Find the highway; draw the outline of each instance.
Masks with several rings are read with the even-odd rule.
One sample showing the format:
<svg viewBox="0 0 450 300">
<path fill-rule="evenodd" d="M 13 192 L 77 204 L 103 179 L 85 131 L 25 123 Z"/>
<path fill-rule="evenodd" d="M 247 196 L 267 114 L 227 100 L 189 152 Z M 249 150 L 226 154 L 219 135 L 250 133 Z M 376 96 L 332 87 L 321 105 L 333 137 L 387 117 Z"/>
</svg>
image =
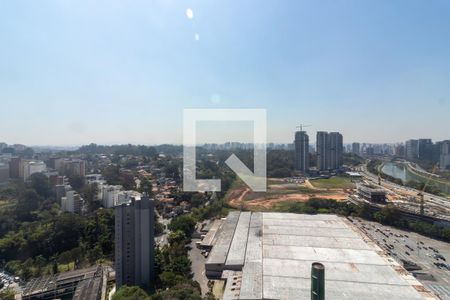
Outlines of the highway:
<svg viewBox="0 0 450 300">
<path fill-rule="evenodd" d="M 450 221 L 450 199 L 442 197 L 427 193 L 424 193 L 425 209 L 425 213 L 428 215 Z M 411 202 L 408 198 L 404 196 L 405 194 L 417 198 L 417 194 L 421 192 L 421 191 L 412 188 L 399 185 L 386 180 L 382 179 L 381 183 L 381 187 L 385 189 L 388 193 L 402 196 L 404 206 L 405 205 L 410 207 L 406 210 L 411 210 L 411 207 L 418 207 L 413 210 L 414 213 L 419 213 L 419 207 L 417 202 Z M 365 179 L 373 184 L 378 185 L 378 177 L 371 173 L 367 169 L 365 164 L 359 168 L 359 170 Z M 396 204 L 402 204 L 399 200 Z"/>
</svg>

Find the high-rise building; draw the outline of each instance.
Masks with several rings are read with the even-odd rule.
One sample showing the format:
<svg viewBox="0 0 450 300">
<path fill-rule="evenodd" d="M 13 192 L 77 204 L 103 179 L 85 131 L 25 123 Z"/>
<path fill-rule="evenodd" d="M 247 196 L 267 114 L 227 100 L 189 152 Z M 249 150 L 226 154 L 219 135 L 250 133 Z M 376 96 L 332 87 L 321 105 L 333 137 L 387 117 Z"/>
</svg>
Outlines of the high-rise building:
<svg viewBox="0 0 450 300">
<path fill-rule="evenodd" d="M 295 138 L 294 142 L 295 148 L 295 169 L 304 173 L 308 172 L 309 168 L 309 138 L 306 132 L 304 131 L 297 131 L 295 134 Z"/>
<path fill-rule="evenodd" d="M 419 139 L 418 142 L 418 158 L 421 160 L 430 161 L 432 160 L 433 152 L 433 144 L 431 139 Z"/>
<path fill-rule="evenodd" d="M 330 132 L 328 136 L 329 138 L 329 142 L 330 152 L 329 157 L 330 157 L 328 169 L 334 170 L 337 169 L 341 168 L 343 164 L 343 136 L 338 132 Z"/>
<path fill-rule="evenodd" d="M 30 176 L 36 173 L 41 173 L 45 171 L 46 170 L 46 166 L 44 162 L 42 161 L 41 161 L 20 160 L 19 172 L 19 176 L 25 180 L 25 181 L 29 179 Z"/>
<path fill-rule="evenodd" d="M 21 159 L 18 157 L 12 157 L 9 163 L 10 175 L 11 178 L 19 178 L 20 176 Z"/>
<path fill-rule="evenodd" d="M 118 200 L 118 196 L 120 191 L 123 187 L 119 185 L 112 186 L 114 185 L 104 185 L 101 187 L 102 191 L 102 198 L 103 206 L 107 208 L 109 208 L 113 207 L 117 204 Z"/>
<path fill-rule="evenodd" d="M 85 176 L 86 172 L 86 163 L 84 160 L 78 159 L 66 159 L 59 165 L 60 171 L 59 169 L 60 174 L 71 175 Z"/>
<path fill-rule="evenodd" d="M 339 169 L 343 164 L 343 139 L 342 135 L 338 132 L 317 132 L 316 148 L 317 156 L 317 167 L 319 171 Z"/>
<path fill-rule="evenodd" d="M 440 168 L 443 170 L 450 168 L 450 140 L 446 140 L 446 141 L 441 142 L 440 161 Z"/>
<path fill-rule="evenodd" d="M 360 149 L 360 143 L 355 142 L 353 143 L 352 144 L 352 153 L 357 154 L 355 155 L 359 155 L 361 154 Z"/>
<path fill-rule="evenodd" d="M 148 195 L 144 194 L 140 200 L 133 198 L 130 203 L 120 205 L 115 207 L 115 260 L 116 282 L 116 289 L 124 285 L 135 286 L 139 286 L 148 290 L 152 288 L 154 276 L 154 201 L 149 199 Z"/>
<path fill-rule="evenodd" d="M 8 181 L 10 177 L 9 178 L 10 172 L 9 167 L 9 163 L 7 163 L 0 161 L 0 183 L 2 183 Z"/>
<path fill-rule="evenodd" d="M 317 169 L 320 171 L 327 170 L 328 168 L 328 158 L 327 158 L 329 151 L 329 145 L 328 134 L 329 133 L 320 131 L 321 132 L 317 132 L 316 137 L 316 142 L 317 164 Z"/>
<path fill-rule="evenodd" d="M 419 154 L 419 142 L 420 141 L 411 139 L 411 140 L 406 141 L 405 145 L 406 151 L 406 158 L 410 160 L 414 160 L 418 158 Z"/>
<path fill-rule="evenodd" d="M 405 155 L 405 146 L 402 144 L 398 144 L 400 145 L 396 145 L 395 148 L 394 152 L 395 156 L 402 157 L 406 156 Z"/>
</svg>

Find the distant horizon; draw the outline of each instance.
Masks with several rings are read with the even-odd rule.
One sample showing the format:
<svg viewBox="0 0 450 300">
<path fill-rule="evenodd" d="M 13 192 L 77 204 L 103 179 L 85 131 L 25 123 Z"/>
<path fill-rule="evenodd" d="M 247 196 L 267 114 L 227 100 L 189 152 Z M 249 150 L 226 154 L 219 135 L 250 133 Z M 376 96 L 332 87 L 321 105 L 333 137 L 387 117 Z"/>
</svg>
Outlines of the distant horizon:
<svg viewBox="0 0 450 300">
<path fill-rule="evenodd" d="M 6 143 L 8 146 L 21 145 L 32 148 L 78 148 L 92 144 L 99 146 L 109 146 L 132 145 L 155 146 L 161 146 L 165 145 L 176 146 L 183 146 L 183 143 L 160 143 L 156 144 L 136 143 L 126 143 L 128 142 L 120 143 L 113 143 L 109 144 L 90 142 L 92 143 L 80 144 L 53 144 L 41 145 L 18 143 L 12 143 L 12 144 L 0 141 L 0 143 Z M 406 140 L 405 141 L 395 142 L 361 142 L 357 141 L 353 142 L 344 142 L 343 145 L 350 145 L 354 143 L 364 144 L 371 145 L 396 145 L 405 144 Z M 211 145 L 223 145 L 227 143 L 252 144 L 254 144 L 250 142 L 228 141 L 227 142 L 217 143 L 197 143 L 196 146 Z M 290 142 L 273 142 L 267 141 L 266 145 L 270 144 L 279 145 L 292 145 L 294 141 Z M 433 143 L 449 140 L 449 139 L 432 140 Z M 314 141 L 310 141 L 309 145 L 314 145 L 317 143 Z M 423 139 L 429 139 L 427 138 L 413 138 L 414 140 Z"/>
</svg>

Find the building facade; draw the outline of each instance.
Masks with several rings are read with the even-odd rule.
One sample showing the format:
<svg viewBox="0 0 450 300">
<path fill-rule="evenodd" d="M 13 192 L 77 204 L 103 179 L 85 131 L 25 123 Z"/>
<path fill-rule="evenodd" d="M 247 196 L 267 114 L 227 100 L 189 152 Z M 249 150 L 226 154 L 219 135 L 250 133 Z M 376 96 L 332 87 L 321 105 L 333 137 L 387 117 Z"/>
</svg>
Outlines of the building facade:
<svg viewBox="0 0 450 300">
<path fill-rule="evenodd" d="M 432 161 L 433 153 L 433 143 L 431 139 L 419 139 L 418 142 L 418 158 L 421 160 L 428 161 Z"/>
<path fill-rule="evenodd" d="M 360 147 L 360 143 L 355 142 L 353 143 L 352 144 L 352 153 L 356 154 L 357 155 L 361 155 Z"/>
<path fill-rule="evenodd" d="M 319 171 L 323 171 L 328 169 L 328 160 L 327 155 L 328 157 L 329 146 L 328 133 L 326 132 L 321 132 L 321 131 L 316 133 L 316 144 L 317 164 L 317 168 Z"/>
<path fill-rule="evenodd" d="M 115 207 L 115 257 L 116 287 L 117 289 L 124 285 L 135 286 L 139 286 L 148 290 L 152 289 L 154 277 L 154 201 L 149 199 L 148 195 L 144 195 L 141 199 L 132 199 L 131 203 L 119 205 Z"/>
<path fill-rule="evenodd" d="M 374 203 L 386 203 L 386 191 L 382 189 L 375 186 L 362 184 L 357 186 L 358 195 L 362 198 Z"/>
<path fill-rule="evenodd" d="M 419 142 L 420 141 L 411 139 L 411 140 L 406 141 L 405 145 L 406 155 L 405 155 L 408 160 L 414 160 L 418 158 L 419 154 Z"/>
<path fill-rule="evenodd" d="M 304 131 L 297 131 L 295 134 L 295 138 L 294 142 L 295 148 L 295 169 L 304 173 L 307 173 L 309 169 L 309 138 L 306 132 Z"/>
<path fill-rule="evenodd" d="M 317 132 L 316 141 L 317 167 L 319 171 L 334 170 L 341 168 L 343 164 L 343 136 L 338 132 L 329 132 Z"/>
<path fill-rule="evenodd" d="M 66 195 L 65 196 L 61 198 L 61 209 L 65 212 L 67 212 L 81 214 L 82 210 L 83 203 L 83 199 L 79 194 L 72 190 L 68 190 L 70 191 L 66 191 Z"/>
<path fill-rule="evenodd" d="M 114 185 L 102 185 L 101 189 L 102 191 L 102 201 L 103 205 L 105 208 L 109 208 L 113 207 L 117 204 L 118 200 L 118 196 L 120 191 L 123 187 L 119 185 L 112 186 Z"/>
<path fill-rule="evenodd" d="M 0 184 L 8 181 L 10 177 L 9 163 L 7 163 L 0 161 Z"/>
<path fill-rule="evenodd" d="M 46 164 L 42 161 L 41 161 L 20 160 L 20 162 L 19 177 L 23 178 L 25 181 L 29 179 L 30 176 L 36 173 L 41 173 L 45 171 L 46 169 Z"/>
<path fill-rule="evenodd" d="M 328 169 L 335 170 L 341 168 L 343 164 L 343 136 L 338 132 L 332 132 L 328 134 L 329 140 L 329 162 Z"/>
<path fill-rule="evenodd" d="M 440 166 L 441 170 L 445 170 L 450 168 L 450 140 L 446 140 L 446 141 L 441 142 L 440 147 L 441 145 L 440 156 Z"/>
</svg>

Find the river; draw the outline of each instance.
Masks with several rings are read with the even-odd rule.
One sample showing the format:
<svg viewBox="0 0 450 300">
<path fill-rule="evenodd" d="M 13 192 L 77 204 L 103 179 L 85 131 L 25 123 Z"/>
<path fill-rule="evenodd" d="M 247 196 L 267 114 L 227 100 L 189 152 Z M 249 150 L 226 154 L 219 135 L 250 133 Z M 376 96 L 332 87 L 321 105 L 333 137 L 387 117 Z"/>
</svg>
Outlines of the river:
<svg viewBox="0 0 450 300">
<path fill-rule="evenodd" d="M 381 170 L 382 172 L 395 178 L 400 179 L 405 183 L 406 182 L 412 180 L 420 182 L 426 182 L 427 178 L 416 174 L 412 172 L 402 163 L 386 162 L 383 166 Z M 431 179 L 430 184 L 433 184 L 447 194 L 450 194 L 450 183 L 447 184 Z"/>
</svg>

